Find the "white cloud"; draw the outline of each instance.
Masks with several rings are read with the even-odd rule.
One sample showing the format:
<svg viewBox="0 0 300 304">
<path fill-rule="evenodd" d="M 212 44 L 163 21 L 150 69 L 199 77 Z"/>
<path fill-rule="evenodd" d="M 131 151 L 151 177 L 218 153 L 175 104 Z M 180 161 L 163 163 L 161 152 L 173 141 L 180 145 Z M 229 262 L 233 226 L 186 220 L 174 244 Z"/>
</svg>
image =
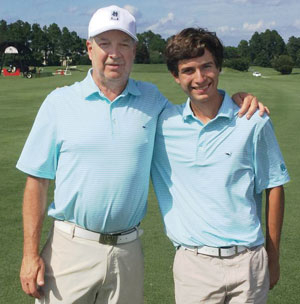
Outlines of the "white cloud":
<svg viewBox="0 0 300 304">
<path fill-rule="evenodd" d="M 170 21 L 174 20 L 174 15 L 171 11 L 170 13 L 168 13 L 167 17 L 163 18 L 159 21 L 161 21 L 161 24 L 165 24 Z"/>
<path fill-rule="evenodd" d="M 141 13 L 140 13 L 139 9 L 131 5 L 128 4 L 124 6 L 124 9 L 128 10 L 134 17 L 135 15 L 135 18 L 137 18 L 141 17 Z"/>
<path fill-rule="evenodd" d="M 246 3 L 249 1 L 247 0 L 233 0 L 234 3 Z"/>
<path fill-rule="evenodd" d="M 296 19 L 293 24 L 296 28 L 300 29 L 300 19 Z"/>
<path fill-rule="evenodd" d="M 286 3 L 282 0 L 264 0 L 263 2 L 260 0 L 232 0 L 233 3 L 239 3 L 243 4 L 247 3 L 251 5 L 255 4 L 260 5 L 262 4 L 267 5 L 276 6 L 281 4 L 285 4 Z"/>
<path fill-rule="evenodd" d="M 81 11 L 80 12 L 80 16 L 89 16 L 87 17 L 91 18 L 93 14 L 97 11 L 98 8 L 89 8 L 89 9 Z"/>
<path fill-rule="evenodd" d="M 236 31 L 236 28 L 234 27 L 230 27 L 226 25 L 227 26 L 221 26 L 217 28 L 217 32 L 225 33 L 232 32 Z"/>
<path fill-rule="evenodd" d="M 222 27 L 218 27 L 217 30 L 220 32 L 224 33 L 229 31 L 229 26 L 220 26 Z"/>
<path fill-rule="evenodd" d="M 72 14 L 74 14 L 78 12 L 78 7 L 76 6 L 72 6 L 68 8 L 68 12 Z"/>
<path fill-rule="evenodd" d="M 170 25 L 171 25 L 173 20 L 174 20 L 174 15 L 171 11 L 167 16 L 162 18 L 156 23 L 148 27 L 147 30 L 149 30 L 153 31 L 157 29 L 166 28 Z"/>
<path fill-rule="evenodd" d="M 273 21 L 266 23 L 262 21 L 264 20 L 261 20 L 254 24 L 251 24 L 247 22 L 246 21 L 243 25 L 243 29 L 246 31 L 251 31 L 249 32 L 258 31 L 263 31 L 265 29 L 269 29 L 275 26 L 275 21 Z"/>
<path fill-rule="evenodd" d="M 258 31 L 262 29 L 263 25 L 263 21 L 261 20 L 259 21 L 257 22 L 259 23 L 254 24 L 250 24 L 246 22 L 246 23 L 243 24 L 243 29 L 249 31 Z"/>
</svg>

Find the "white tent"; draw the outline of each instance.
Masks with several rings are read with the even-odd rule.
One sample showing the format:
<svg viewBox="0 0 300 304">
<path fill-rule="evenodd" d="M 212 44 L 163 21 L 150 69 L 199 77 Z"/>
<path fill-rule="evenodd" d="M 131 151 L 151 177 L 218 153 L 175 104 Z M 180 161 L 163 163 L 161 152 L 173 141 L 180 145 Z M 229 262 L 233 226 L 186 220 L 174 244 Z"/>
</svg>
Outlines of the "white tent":
<svg viewBox="0 0 300 304">
<path fill-rule="evenodd" d="M 6 54 L 18 54 L 18 52 L 17 48 L 14 47 L 14 46 L 10 46 L 6 48 L 4 52 Z"/>
</svg>

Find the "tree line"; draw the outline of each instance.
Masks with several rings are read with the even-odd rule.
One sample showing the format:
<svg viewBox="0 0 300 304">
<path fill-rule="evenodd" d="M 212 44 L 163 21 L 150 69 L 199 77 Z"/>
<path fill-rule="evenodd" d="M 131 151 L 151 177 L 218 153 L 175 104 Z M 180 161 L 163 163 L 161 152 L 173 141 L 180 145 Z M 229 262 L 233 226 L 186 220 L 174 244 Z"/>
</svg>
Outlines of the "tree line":
<svg viewBox="0 0 300 304">
<path fill-rule="evenodd" d="M 66 27 L 61 28 L 55 23 L 41 28 L 39 24 L 35 23 L 31 25 L 27 22 L 19 20 L 13 23 L 9 24 L 4 20 L 0 20 L 0 43 L 8 41 L 9 42 L 17 42 L 22 44 L 27 47 L 32 51 L 31 56 L 25 59 L 32 65 L 42 66 L 42 64 L 53 65 L 60 65 L 61 61 L 70 58 L 74 64 L 89 64 L 86 52 L 85 39 L 80 38 L 75 31 L 70 32 Z"/>
<path fill-rule="evenodd" d="M 19 20 L 13 23 L 7 24 L 6 20 L 0 20 L 0 43 L 7 41 L 12 41 L 21 43 L 31 49 L 30 64 L 39 66 L 43 64 L 52 65 L 60 65 L 62 61 L 68 59 L 74 64 L 90 64 L 86 49 L 86 40 L 79 37 L 75 31 L 69 31 L 67 27 L 61 28 L 55 23 L 42 27 L 36 23 L 31 25 L 27 22 Z M 248 70 L 250 65 L 255 65 L 265 67 L 273 67 L 279 70 L 283 73 L 290 73 L 293 67 L 300 67 L 300 37 L 291 36 L 286 44 L 283 39 L 276 30 L 267 30 L 261 33 L 255 32 L 249 41 L 242 39 L 237 47 L 229 46 L 225 47 L 224 52 L 224 65 L 239 70 Z M 161 35 L 153 33 L 151 30 L 137 35 L 139 40 L 137 46 L 135 63 L 165 63 L 164 52 L 167 42 Z"/>
<path fill-rule="evenodd" d="M 283 74 L 288 74 L 292 72 L 293 67 L 300 67 L 300 37 L 297 38 L 293 36 L 289 38 L 288 42 L 286 43 L 276 30 L 271 30 L 267 29 L 266 31 L 261 33 L 255 32 L 249 41 L 241 40 L 238 47 L 225 47 L 224 54 L 225 62 L 224 60 L 224 65 L 241 70 L 248 70 L 249 65 L 253 65 L 265 67 L 272 67 L 274 68 Z"/>
</svg>

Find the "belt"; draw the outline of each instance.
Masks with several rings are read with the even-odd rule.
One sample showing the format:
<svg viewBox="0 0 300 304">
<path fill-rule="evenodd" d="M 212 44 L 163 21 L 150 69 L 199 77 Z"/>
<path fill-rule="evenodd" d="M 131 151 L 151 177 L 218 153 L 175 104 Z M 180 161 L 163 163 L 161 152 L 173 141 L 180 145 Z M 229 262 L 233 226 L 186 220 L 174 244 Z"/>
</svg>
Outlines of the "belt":
<svg viewBox="0 0 300 304">
<path fill-rule="evenodd" d="M 248 247 L 244 246 L 221 247 L 211 247 L 207 246 L 193 247 L 181 246 L 183 249 L 195 252 L 195 253 L 218 257 L 229 257 L 245 251 Z"/>
<path fill-rule="evenodd" d="M 126 231 L 114 234 L 102 234 L 84 229 L 72 223 L 64 221 L 54 220 L 54 227 L 58 229 L 63 232 L 67 233 L 73 236 L 89 240 L 96 241 L 102 244 L 109 245 L 115 245 L 127 243 L 131 242 L 135 240 L 143 234 L 143 230 L 138 228 L 138 226 Z"/>
</svg>

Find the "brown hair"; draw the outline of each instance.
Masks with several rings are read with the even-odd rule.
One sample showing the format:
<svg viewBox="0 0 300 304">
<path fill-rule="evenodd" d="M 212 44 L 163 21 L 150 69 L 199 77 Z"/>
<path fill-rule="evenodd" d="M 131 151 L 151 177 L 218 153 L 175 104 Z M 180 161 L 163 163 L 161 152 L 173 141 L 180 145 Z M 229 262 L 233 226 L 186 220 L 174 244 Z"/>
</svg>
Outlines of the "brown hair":
<svg viewBox="0 0 300 304">
<path fill-rule="evenodd" d="M 178 64 L 180 60 L 189 59 L 203 56 L 205 48 L 211 53 L 214 59 L 217 68 L 221 70 L 223 61 L 223 46 L 221 42 L 217 37 L 215 33 L 206 30 L 202 28 L 186 28 L 179 33 L 171 37 L 167 43 L 165 55 L 168 68 L 170 72 L 176 76 L 178 76 Z"/>
</svg>

